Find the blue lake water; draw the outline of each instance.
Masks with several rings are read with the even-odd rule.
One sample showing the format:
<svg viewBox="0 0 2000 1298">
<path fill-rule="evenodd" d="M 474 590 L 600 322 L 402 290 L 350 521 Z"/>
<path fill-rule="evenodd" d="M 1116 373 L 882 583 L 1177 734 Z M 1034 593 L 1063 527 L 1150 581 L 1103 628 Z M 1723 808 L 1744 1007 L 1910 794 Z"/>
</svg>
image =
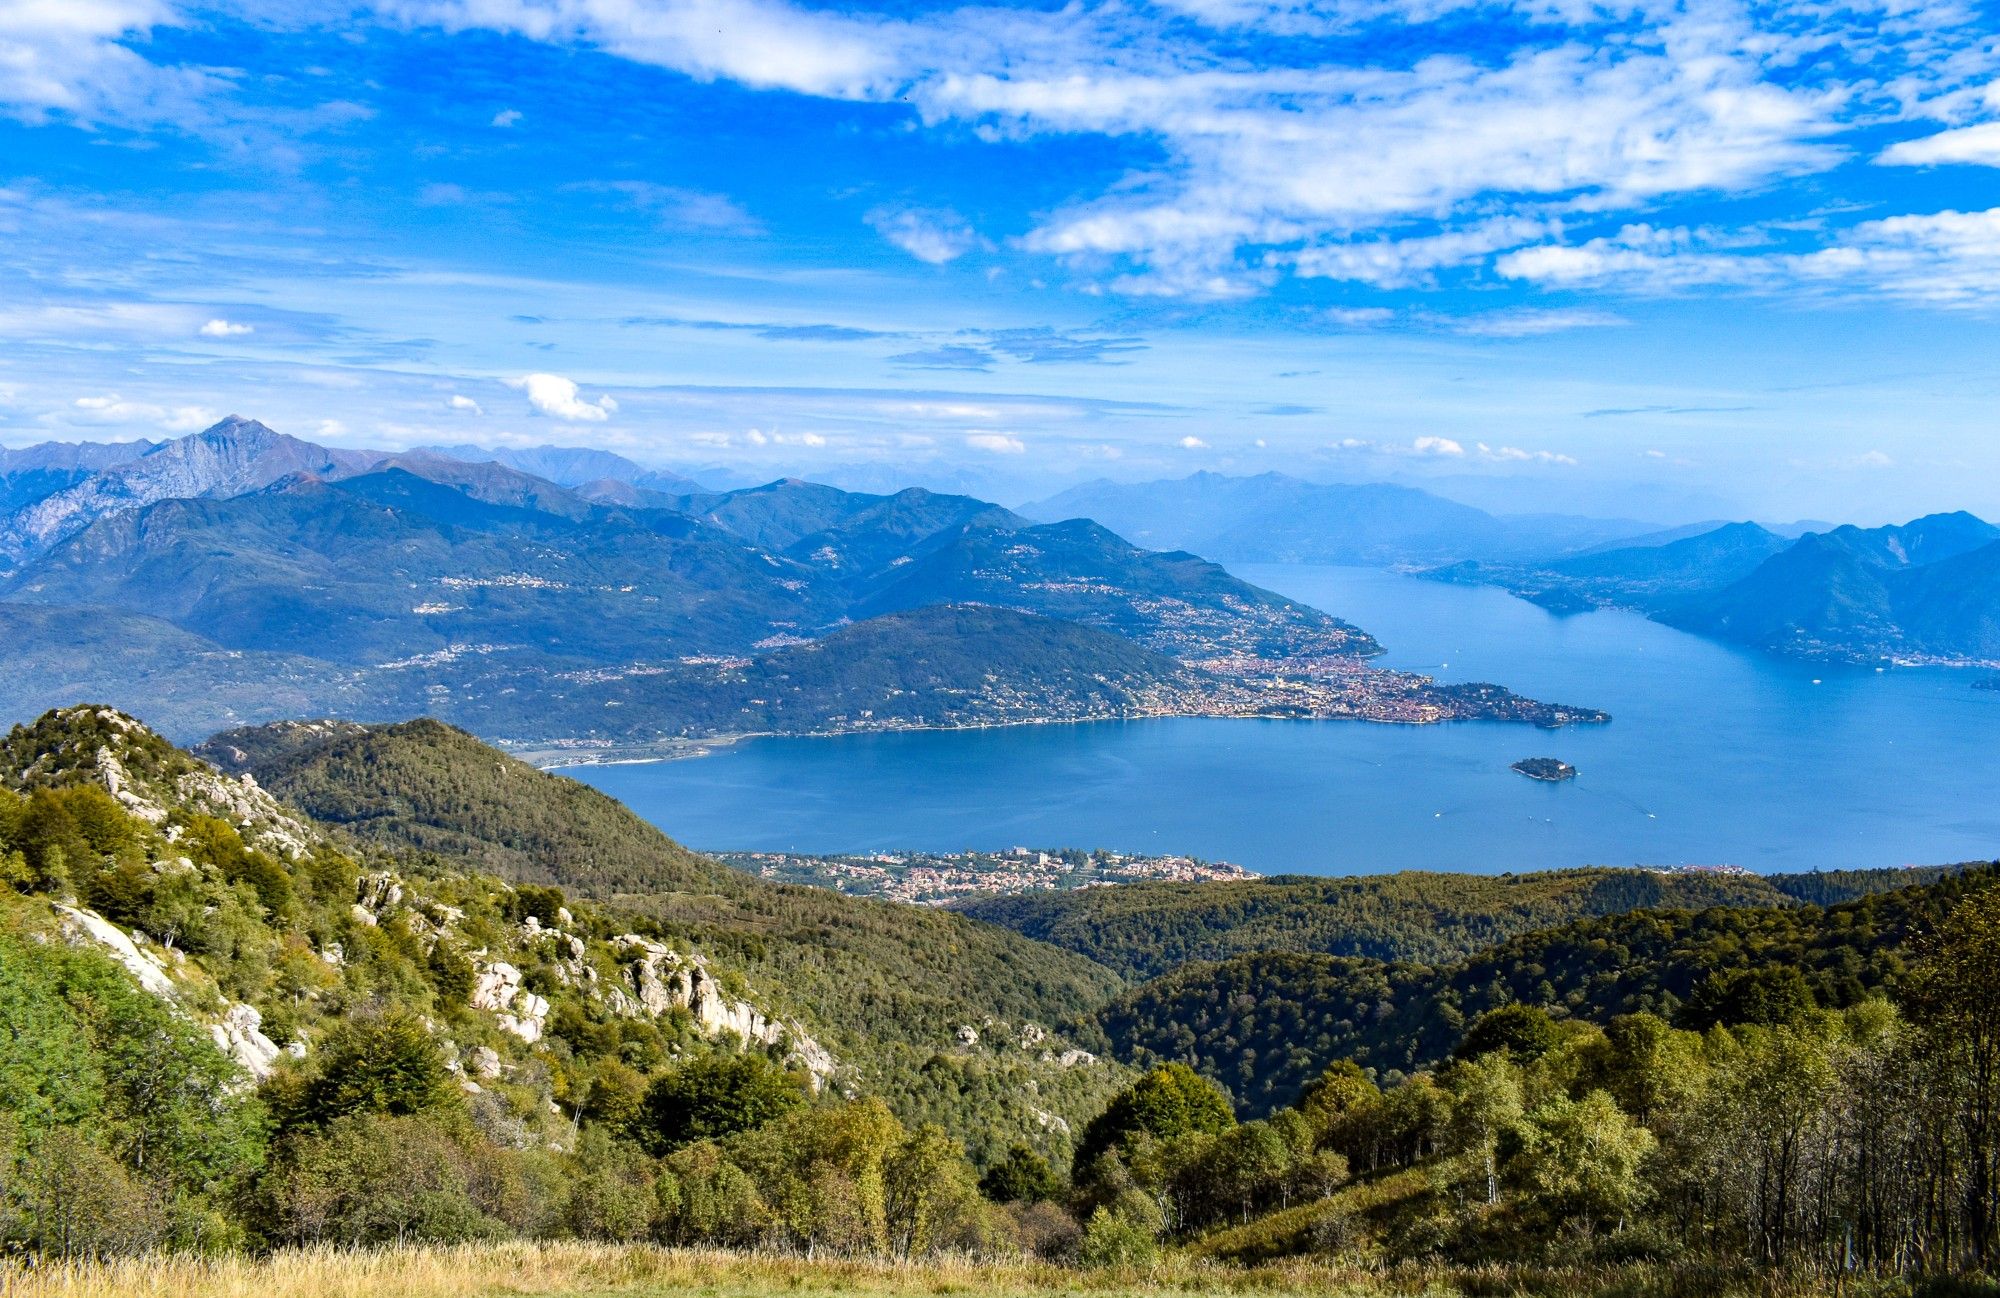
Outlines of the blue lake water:
<svg viewBox="0 0 2000 1298">
<path fill-rule="evenodd" d="M 1349 722 L 1169 720 L 749 742 L 701 759 L 571 770 L 689 844 L 710 849 L 830 851 L 1072 846 L 1190 853 L 1267 872 L 1355 873 L 1414 868 L 1496 871 L 1594 864 L 1733 864 L 1764 871 L 1964 861 L 2000 854 L 2000 692 L 1972 690 L 1968 672 L 1840 668 L 1772 659 L 1728 648 L 1620 612 L 1557 617 L 1496 590 L 1448 586 L 1360 568 L 1240 566 L 1246 579 L 1344 616 L 1386 644 L 1385 664 L 1456 680 L 1493 680 L 1537 698 L 1607 708 L 1612 724 L 1550 732 L 1493 722 L 1411 727 Z M 1540 784 L 1507 769 L 1525 756 L 1557 756 L 1580 768 L 1572 783 Z"/>
</svg>

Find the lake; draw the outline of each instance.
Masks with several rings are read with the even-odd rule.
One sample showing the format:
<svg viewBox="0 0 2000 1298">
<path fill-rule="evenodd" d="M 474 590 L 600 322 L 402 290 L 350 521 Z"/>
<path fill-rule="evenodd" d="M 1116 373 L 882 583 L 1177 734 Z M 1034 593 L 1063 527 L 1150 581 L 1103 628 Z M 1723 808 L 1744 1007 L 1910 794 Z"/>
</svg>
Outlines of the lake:
<svg viewBox="0 0 2000 1298">
<path fill-rule="evenodd" d="M 2000 692 L 1971 690 L 1969 672 L 1846 668 L 1767 658 L 1686 635 L 1623 612 L 1557 617 L 1497 590 L 1446 585 L 1360 568 L 1240 565 L 1243 578 L 1337 614 L 1373 632 L 1388 649 L 1381 662 L 1454 681 L 1493 680 L 1536 698 L 1608 709 L 1612 724 L 1550 732 L 1495 722 L 1401 727 L 1348 721 L 1161 720 L 746 742 L 697 760 L 570 769 L 683 841 L 707 849 L 822 851 L 1076 846 L 1192 854 L 1265 872 L 1360 873 L 1412 868 L 1500 871 L 1596 864 L 1730 864 L 1767 871 L 1951 862 L 2000 856 Z M 1569 783 L 1537 783 L 1507 768 L 1527 756 L 1556 756 L 1580 769 Z"/>
</svg>

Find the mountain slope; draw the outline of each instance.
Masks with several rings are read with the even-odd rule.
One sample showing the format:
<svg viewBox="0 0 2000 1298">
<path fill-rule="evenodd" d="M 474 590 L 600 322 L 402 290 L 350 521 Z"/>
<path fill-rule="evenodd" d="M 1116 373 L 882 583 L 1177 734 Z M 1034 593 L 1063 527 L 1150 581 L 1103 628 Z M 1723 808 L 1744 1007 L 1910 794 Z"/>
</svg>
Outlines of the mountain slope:
<svg viewBox="0 0 2000 1298">
<path fill-rule="evenodd" d="M 1114 888 L 987 898 L 960 907 L 965 913 L 1085 955 L 1134 979 L 1157 977 L 1183 964 L 1264 952 L 1310 953 L 1418 962 L 1448 961 L 1519 934 L 1584 917 L 1651 907 L 1704 908 L 1717 905 L 1783 905 L 1788 898 L 1768 881 L 1756 876 L 1592 868 L 1499 876 L 1416 872 L 1336 878 L 1287 877 L 1193 885 L 1139 883 Z"/>
<path fill-rule="evenodd" d="M 91 476 L 80 527 L 0 579 L 0 601 L 70 610 L 79 628 L 106 624 L 100 610 L 159 620 L 197 639 L 203 678 L 252 678 L 265 667 L 305 710 L 376 721 L 426 712 L 514 741 L 641 745 L 771 730 L 793 733 L 1139 715 L 1346 716 L 1413 723 L 1480 717 L 1559 724 L 1603 716 L 1517 698 L 1494 686 L 1440 687 L 1421 677 L 1367 670 L 1358 660 L 1380 649 L 1366 633 L 1328 614 L 1263 591 L 1190 554 L 1148 552 L 1085 520 L 1036 525 L 985 501 L 912 489 L 878 497 L 790 479 L 734 492 L 660 498 L 641 488 L 586 495 L 492 460 L 473 462 L 435 453 L 330 452 L 237 419 Z M 0 686 L 28 715 L 106 677 L 33 651 L 38 668 Z M 199 696 L 149 664 L 110 695 L 175 724 Z M 278 711 L 247 700 L 197 723 L 206 730 Z M 104 637 L 81 630 L 60 634 L 63 644 Z M 139 623 L 140 643 L 163 643 L 155 628 Z M 897 664 L 914 673 L 914 688 L 892 679 Z M 1013 616 L 973 616 L 974 604 Z"/>
<path fill-rule="evenodd" d="M 1908 658 L 1955 662 L 2000 662 L 2000 529 L 1963 512 L 1930 516 L 1870 530 L 1847 525 L 1790 539 L 1751 523 L 1735 523 L 1664 544 L 1629 546 L 1536 565 L 1465 561 L 1426 572 L 1437 580 L 1498 585 L 1557 612 L 1606 607 L 1631 607 L 1678 628 L 1776 653 L 1856 661 Z"/>
<path fill-rule="evenodd" d="M 472 464 L 492 462 L 574 490 L 592 482 L 615 482 L 666 494 L 687 494 L 704 491 L 699 482 L 664 470 L 649 469 L 621 455 L 595 448 L 555 446 L 489 448 L 470 444 L 424 447 L 418 450 Z"/>
<path fill-rule="evenodd" d="M 854 969 L 851 993 L 890 998 L 905 1007 L 902 1016 L 877 1025 L 885 1035 L 941 1042 L 964 1016 L 1000 1013 L 1046 1021 L 1092 1007 L 1120 983 L 1116 975 L 1089 960 L 959 915 L 849 897 L 817 889 L 769 883 L 692 853 L 613 800 L 567 777 L 536 770 L 455 729 L 430 721 L 368 727 L 318 721 L 225 731 L 194 751 L 256 781 L 313 817 L 381 850 L 434 857 L 454 869 L 490 867 L 504 878 L 552 884 L 598 899 L 617 899 L 726 946 L 738 945 L 807 979 L 792 988 L 821 985 L 842 962 Z M 930 971 L 910 986 L 897 987 L 887 968 L 865 969 L 871 960 L 886 953 L 887 961 L 920 960 Z M 773 941 L 786 932 L 797 936 L 801 949 L 779 951 Z M 801 972 L 822 957 L 833 964 L 820 975 Z"/>
<path fill-rule="evenodd" d="M 0 447 L 0 519 L 26 506 L 74 486 L 101 470 L 135 459 L 155 449 L 159 443 L 138 441 L 123 443 L 43 443 L 21 448 Z"/>
<path fill-rule="evenodd" d="M 432 719 L 379 727 L 337 722 L 286 722 L 222 732 L 190 751 L 229 772 L 256 775 L 262 785 L 318 821 L 379 847 L 441 858 L 459 867 L 519 882 L 557 884 L 591 895 L 692 891 L 742 894 L 742 875 L 687 850 L 588 785 L 543 773 L 491 749 L 464 732 Z"/>
<path fill-rule="evenodd" d="M 469 1060 L 474 1046 L 498 1048 L 510 1094 L 538 1124 L 552 1087 L 574 1107 L 602 1057 L 649 1069 L 728 1033 L 835 1074 L 844 1090 L 881 1096 L 909 1120 L 946 1119 L 984 1162 L 1024 1139 L 1063 1157 L 1067 1127 L 1088 1118 L 1126 1075 L 1120 1067 L 1073 1054 L 1054 1026 L 1102 1004 L 1120 980 L 1087 960 L 959 916 L 766 883 L 691 854 L 614 802 L 565 778 L 540 773 L 435 722 L 373 728 L 307 723 L 236 732 L 205 748 L 231 766 L 219 772 L 119 713 L 87 706 L 50 714 L 0 740 L 0 862 L 26 824 L 25 891 L 45 892 L 38 872 L 50 867 L 119 926 L 152 934 L 134 959 L 259 1010 L 273 1040 L 305 1040 L 309 1056 L 340 1017 L 392 1002 L 425 1013 Z M 49 810 L 15 814 L 12 789 L 78 789 L 113 795 L 137 829 L 81 801 L 72 826 L 52 836 Z M 439 942 L 475 966 L 463 979 L 433 954 Z M 177 935 L 182 959 L 155 958 L 159 937 Z M 99 924 L 91 930 L 129 947 L 121 928 Z M 500 869 L 518 888 L 477 868 Z"/>
<path fill-rule="evenodd" d="M 1856 659 L 1908 656 L 1981 661 L 2000 661 L 2000 529 L 1962 513 L 1925 517 L 1904 525 L 1866 530 L 1848 527 L 1807 535 L 1739 580 L 1668 607 L 1661 617 L 1670 624 L 1773 651 Z"/>
<path fill-rule="evenodd" d="M 1786 550 L 1792 543 L 1752 522 L 1725 524 L 1694 535 L 1665 541 L 1598 550 L 1541 565 L 1511 565 L 1469 560 L 1425 573 L 1433 579 L 1468 584 L 1497 584 L 1532 602 L 1561 613 L 1609 606 L 1639 608 L 1654 613 L 1690 596 L 1745 577 L 1766 560 Z"/>
<path fill-rule="evenodd" d="M 943 602 L 1000 604 L 1115 632 L 1175 658 L 1199 659 L 1235 653 L 1260 657 L 1365 656 L 1381 652 L 1374 639 L 1346 622 L 1240 581 L 1216 564 L 1184 552 L 1158 553 L 1142 550 L 1087 519 L 1009 531 L 969 524 L 954 531 L 949 540 L 890 573 L 862 598 L 856 610 L 871 614 Z"/>
<path fill-rule="evenodd" d="M 1691 1005 L 1689 1021 L 1700 1027 L 1704 997 L 1754 994 L 1765 971 L 1796 969 L 1814 1002 L 1836 1008 L 1898 985 L 1916 942 L 1967 892 L 2000 885 L 2000 866 L 1981 866 L 1915 886 L 1873 894 L 1833 906 L 1721 906 L 1700 910 L 1642 910 L 1589 918 L 1513 937 L 1455 961 L 1434 965 L 1319 954 L 1267 953 L 1187 965 L 1127 993 L 1096 1016 L 1109 1048 L 1131 1061 L 1180 1060 L 1225 1084 L 1254 1113 L 1287 1103 L 1330 1062 L 1347 1057 L 1389 1076 L 1442 1061 L 1470 1022 L 1486 1010 L 1517 1003 L 1543 1007 L 1553 1014 L 1602 1023 L 1619 1014 L 1647 1010 L 1673 1020 Z"/>
<path fill-rule="evenodd" d="M 382 457 L 374 452 L 332 450 L 274 432 L 257 421 L 231 416 L 205 431 L 156 446 L 135 458 L 112 464 L 67 488 L 21 509 L 0 526 L 0 552 L 17 561 L 78 533 L 98 519 L 168 499 L 224 498 L 253 490 L 299 472 L 327 475 L 356 471 Z"/>
</svg>

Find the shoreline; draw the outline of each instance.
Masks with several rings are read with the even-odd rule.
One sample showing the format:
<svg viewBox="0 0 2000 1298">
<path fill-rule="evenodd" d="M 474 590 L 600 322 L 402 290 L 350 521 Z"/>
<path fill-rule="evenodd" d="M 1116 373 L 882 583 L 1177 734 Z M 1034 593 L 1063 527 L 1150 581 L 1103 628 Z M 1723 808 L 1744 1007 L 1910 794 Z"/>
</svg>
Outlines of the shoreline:
<svg viewBox="0 0 2000 1298">
<path fill-rule="evenodd" d="M 511 742 L 499 739 L 489 741 L 513 757 L 546 772 L 586 766 L 646 765 L 708 757 L 715 751 L 759 739 L 836 739 L 890 734 L 996 730 L 1040 726 L 1077 726 L 1119 722 L 1177 720 L 1327 722 L 1355 722 L 1417 729 L 1458 724 L 1521 725 L 1543 730 L 1563 728 L 1522 719 L 1501 717 L 1458 717 L 1413 721 L 1364 716 L 1305 717 L 1281 713 L 1139 713 L 1067 718 L 1031 718 L 950 724 L 903 725 L 833 730 L 740 732 L 694 739 L 677 738 L 583 749 L 562 747 L 563 740 Z M 1580 722 L 1571 724 L 1609 724 L 1605 722 Z"/>
</svg>

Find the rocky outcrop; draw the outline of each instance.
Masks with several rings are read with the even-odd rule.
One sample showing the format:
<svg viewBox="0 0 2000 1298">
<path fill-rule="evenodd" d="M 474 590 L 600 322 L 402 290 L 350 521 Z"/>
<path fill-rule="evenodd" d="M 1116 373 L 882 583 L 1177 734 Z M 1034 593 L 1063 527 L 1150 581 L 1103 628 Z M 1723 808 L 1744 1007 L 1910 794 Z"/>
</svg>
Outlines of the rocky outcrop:
<svg viewBox="0 0 2000 1298">
<path fill-rule="evenodd" d="M 751 1004 L 729 997 L 698 956 L 686 955 L 633 933 L 613 938 L 612 945 L 624 960 L 625 989 L 614 988 L 606 997 L 615 1012 L 631 1015 L 642 1013 L 655 1017 L 679 1010 L 687 1012 L 705 1035 L 733 1034 L 747 1044 L 784 1048 L 791 1059 L 810 1073 L 816 1087 L 834 1075 L 839 1065 L 832 1054 L 794 1023 L 775 1020 Z"/>
<path fill-rule="evenodd" d="M 176 808 L 221 818 L 236 828 L 248 846 L 291 860 L 302 858 L 321 836 L 246 775 L 236 777 L 197 762 L 171 749 L 143 723 L 113 708 L 72 706 L 54 713 L 63 723 L 82 722 L 88 733 L 105 737 L 88 751 L 81 744 L 42 754 L 27 774 L 93 778 L 128 814 L 162 830 L 170 842 L 179 835 L 176 827 L 166 824 Z"/>
<path fill-rule="evenodd" d="M 475 980 L 469 1003 L 472 1008 L 493 1013 L 500 1028 L 531 1044 L 541 1040 L 550 1005 L 546 998 L 522 987 L 522 971 L 506 961 L 475 961 Z"/>
<path fill-rule="evenodd" d="M 219 1021 L 210 1025 L 209 1031 L 219 1049 L 230 1056 L 252 1076 L 262 1079 L 271 1074 L 284 1051 L 261 1031 L 261 1013 L 249 1004 L 235 1004 L 230 1006 Z"/>
<path fill-rule="evenodd" d="M 96 946 L 126 970 L 141 989 L 161 1000 L 186 1017 L 193 1019 L 163 959 L 140 946 L 134 938 L 95 912 L 56 903 L 58 923 L 71 942 Z M 220 1018 L 205 1025 L 217 1048 L 233 1059 L 250 1077 L 260 1080 L 270 1076 L 284 1050 L 261 1031 L 261 1014 L 248 1004 L 226 1003 Z"/>
</svg>

